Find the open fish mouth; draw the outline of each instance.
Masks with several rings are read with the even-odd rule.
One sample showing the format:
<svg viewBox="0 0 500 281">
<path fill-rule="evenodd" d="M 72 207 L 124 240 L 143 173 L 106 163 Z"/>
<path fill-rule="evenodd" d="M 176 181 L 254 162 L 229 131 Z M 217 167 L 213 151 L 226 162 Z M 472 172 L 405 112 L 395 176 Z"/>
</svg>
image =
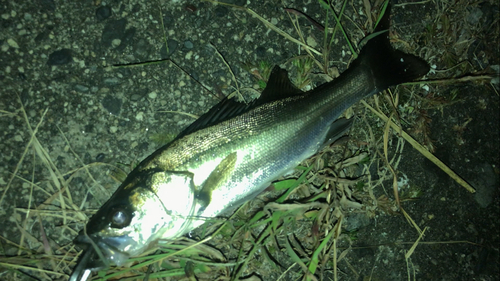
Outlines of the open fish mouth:
<svg viewBox="0 0 500 281">
<path fill-rule="evenodd" d="M 109 267 L 110 262 L 119 266 L 124 264 L 131 256 L 125 252 L 128 249 L 120 250 L 114 245 L 119 245 L 127 243 L 123 240 L 131 240 L 127 237 L 121 237 L 103 238 L 98 236 L 92 237 L 85 234 L 80 234 L 75 239 L 74 243 L 83 249 L 83 253 L 80 257 L 69 280 L 74 281 L 86 280 L 88 275 L 92 272 L 95 272 Z"/>
<path fill-rule="evenodd" d="M 84 246 L 80 243 L 80 247 L 85 247 L 77 262 L 77 264 L 74 268 L 72 273 L 68 281 L 80 281 L 87 280 L 88 277 L 92 272 L 101 270 L 107 267 L 105 261 L 98 256 L 97 251 L 93 248 L 91 244 L 87 244 Z"/>
</svg>

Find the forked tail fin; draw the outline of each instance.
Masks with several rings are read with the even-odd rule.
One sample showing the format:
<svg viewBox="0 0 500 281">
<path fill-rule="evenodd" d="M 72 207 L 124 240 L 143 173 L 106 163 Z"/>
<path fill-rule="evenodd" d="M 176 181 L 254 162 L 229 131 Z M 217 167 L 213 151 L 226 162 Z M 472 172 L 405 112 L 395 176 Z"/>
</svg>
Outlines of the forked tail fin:
<svg viewBox="0 0 500 281">
<path fill-rule="evenodd" d="M 380 20 L 373 34 L 380 33 L 368 41 L 361 51 L 358 58 L 353 63 L 350 67 L 357 65 L 364 65 L 369 67 L 375 80 L 375 85 L 378 92 L 383 90 L 389 87 L 403 83 L 412 81 L 428 73 L 430 68 L 427 62 L 416 56 L 394 49 L 390 44 L 389 38 L 390 14 L 391 7 L 389 3 L 383 16 Z"/>
</svg>

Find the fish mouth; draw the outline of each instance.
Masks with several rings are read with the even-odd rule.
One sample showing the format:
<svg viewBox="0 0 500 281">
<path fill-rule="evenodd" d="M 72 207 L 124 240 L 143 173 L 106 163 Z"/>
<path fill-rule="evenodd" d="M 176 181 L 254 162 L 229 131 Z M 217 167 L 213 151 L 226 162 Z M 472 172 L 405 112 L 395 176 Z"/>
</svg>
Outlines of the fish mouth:
<svg viewBox="0 0 500 281">
<path fill-rule="evenodd" d="M 100 259 L 95 249 L 90 242 L 85 243 L 80 241 L 75 243 L 78 247 L 83 249 L 82 253 L 78 259 L 77 264 L 74 268 L 72 273 L 68 281 L 82 281 L 86 280 L 89 274 L 93 271 L 98 271 L 102 269 L 106 268 L 106 263 Z M 81 236 L 80 234 L 75 241 Z"/>
<path fill-rule="evenodd" d="M 83 251 L 70 277 L 69 281 L 76 281 L 85 280 L 84 275 L 90 272 L 94 272 L 108 268 L 111 263 L 118 265 L 123 264 L 129 257 L 129 255 L 122 252 L 113 247 L 109 242 L 99 236 L 80 234 L 75 238 L 74 243 L 76 245 L 83 250 Z"/>
</svg>

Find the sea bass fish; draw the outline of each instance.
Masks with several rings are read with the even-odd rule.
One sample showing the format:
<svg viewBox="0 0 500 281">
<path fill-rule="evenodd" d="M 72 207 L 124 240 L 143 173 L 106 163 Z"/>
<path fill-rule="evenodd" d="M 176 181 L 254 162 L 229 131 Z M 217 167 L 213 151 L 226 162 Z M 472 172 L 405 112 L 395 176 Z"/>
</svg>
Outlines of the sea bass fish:
<svg viewBox="0 0 500 281">
<path fill-rule="evenodd" d="M 243 104 L 229 98 L 224 99 L 203 115 L 168 144 L 160 148 L 140 163 L 128 176 L 111 197 L 88 222 L 74 242 L 85 250 L 69 280 L 78 280 L 82 274 L 101 269 L 110 264 L 122 265 L 131 257 L 142 253 L 159 240 L 173 240 L 185 234 L 205 222 L 205 218 L 215 217 L 255 197 L 279 177 L 291 171 L 300 163 L 317 152 L 322 146 L 343 133 L 351 122 L 337 118 L 348 108 L 361 99 L 369 97 L 389 87 L 414 80 L 426 74 L 429 70 L 428 63 L 417 57 L 391 48 L 388 36 L 389 20 L 389 8 L 374 31 L 382 33 L 369 40 L 351 66 L 336 79 L 307 92 L 300 91 L 289 80 L 286 71 L 278 67 L 273 69 L 266 88 L 258 99 L 248 104 Z"/>
</svg>

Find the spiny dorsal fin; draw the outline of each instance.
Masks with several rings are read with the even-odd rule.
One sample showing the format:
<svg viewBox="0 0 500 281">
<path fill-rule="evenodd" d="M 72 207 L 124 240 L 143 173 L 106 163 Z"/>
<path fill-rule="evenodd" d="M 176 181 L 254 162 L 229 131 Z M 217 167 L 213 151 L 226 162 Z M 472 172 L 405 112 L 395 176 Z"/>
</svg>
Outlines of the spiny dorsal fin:
<svg viewBox="0 0 500 281">
<path fill-rule="evenodd" d="M 244 113 L 253 108 L 253 104 L 255 101 L 248 104 L 241 103 L 232 98 L 226 98 L 221 101 L 217 104 L 212 107 L 209 111 L 202 115 L 178 135 L 177 139 L 187 135 L 204 128 L 212 126 L 229 119 Z"/>
<path fill-rule="evenodd" d="M 290 81 L 286 70 L 282 69 L 278 66 L 275 66 L 272 71 L 266 87 L 259 98 L 247 104 L 239 102 L 232 98 L 225 98 L 200 117 L 177 136 L 179 138 L 204 128 L 214 125 L 242 114 L 258 106 L 268 102 L 284 98 L 302 93 L 302 91 L 295 87 Z"/>
</svg>

